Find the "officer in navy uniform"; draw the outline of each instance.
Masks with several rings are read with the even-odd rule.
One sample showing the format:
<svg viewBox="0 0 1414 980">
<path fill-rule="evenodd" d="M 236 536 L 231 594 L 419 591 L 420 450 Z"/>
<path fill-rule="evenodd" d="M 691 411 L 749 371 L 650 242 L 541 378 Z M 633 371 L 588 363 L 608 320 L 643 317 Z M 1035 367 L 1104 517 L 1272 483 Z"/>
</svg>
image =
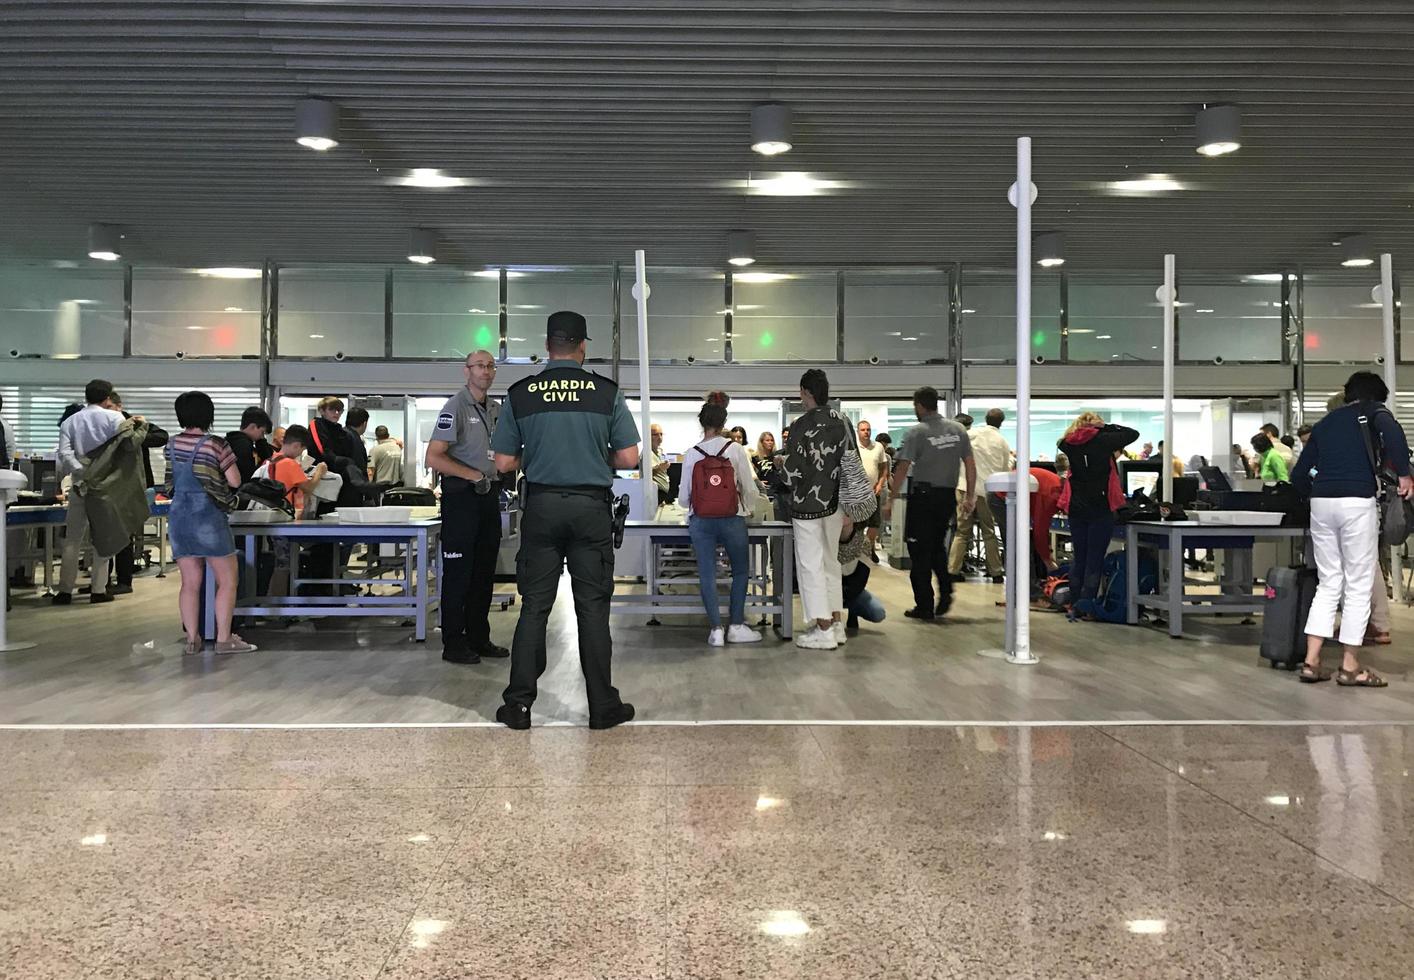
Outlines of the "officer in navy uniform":
<svg viewBox="0 0 1414 980">
<path fill-rule="evenodd" d="M 513 642 L 510 679 L 495 718 L 512 729 L 528 729 L 539 678 L 546 668 L 546 628 L 562 571 L 568 565 L 577 618 L 580 660 L 586 683 L 590 729 L 607 729 L 634 718 L 634 706 L 622 701 L 611 681 L 610 601 L 613 589 L 612 484 L 615 469 L 635 469 L 639 464 L 639 432 L 614 381 L 583 369 L 587 321 L 578 313 L 563 310 L 548 317 L 546 348 L 550 356 L 543 371 L 511 385 L 492 439 L 497 470 L 506 473 L 522 469 L 526 477 L 516 578 L 523 603 Z"/>
<path fill-rule="evenodd" d="M 496 358 L 487 350 L 476 350 L 467 357 L 464 367 L 465 385 L 444 404 L 430 437 L 425 458 L 426 466 L 441 475 L 442 556 L 441 617 L 444 661 L 461 664 L 478 664 L 483 657 L 498 658 L 509 656 L 509 651 L 491 641 L 489 617 L 496 567 L 502 533 L 498 482 L 490 444 L 499 417 L 499 405 L 486 394 L 496 375 Z"/>
</svg>

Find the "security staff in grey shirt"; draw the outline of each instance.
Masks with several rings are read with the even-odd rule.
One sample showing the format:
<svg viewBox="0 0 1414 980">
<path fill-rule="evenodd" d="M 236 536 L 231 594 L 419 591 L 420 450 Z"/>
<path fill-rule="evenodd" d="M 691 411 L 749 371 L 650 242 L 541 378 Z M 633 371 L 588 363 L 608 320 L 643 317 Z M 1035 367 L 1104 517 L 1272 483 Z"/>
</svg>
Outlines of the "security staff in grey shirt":
<svg viewBox="0 0 1414 980">
<path fill-rule="evenodd" d="M 916 603 L 904 616 L 925 621 L 946 615 L 952 604 L 952 580 L 948 570 L 947 530 L 958 506 L 957 486 L 960 463 L 965 474 L 966 492 L 960 505 L 966 514 L 975 507 L 976 470 L 968 431 L 958 422 L 941 418 L 937 411 L 938 392 L 926 385 L 914 393 L 914 408 L 919 424 L 909 430 L 897 455 L 890 496 L 885 512 L 887 517 L 905 479 L 912 474 L 905 520 L 905 538 L 911 562 L 910 577 Z M 936 576 L 940 588 L 935 607 L 932 580 Z"/>
<path fill-rule="evenodd" d="M 425 456 L 426 465 L 441 476 L 442 553 L 441 612 L 444 661 L 461 664 L 478 664 L 483 657 L 508 658 L 510 650 L 491 642 L 489 612 L 501 536 L 498 480 L 490 444 L 501 408 L 486 395 L 496 375 L 496 358 L 484 349 L 469 354 L 464 365 L 465 386 L 444 404 L 433 429 Z"/>
</svg>

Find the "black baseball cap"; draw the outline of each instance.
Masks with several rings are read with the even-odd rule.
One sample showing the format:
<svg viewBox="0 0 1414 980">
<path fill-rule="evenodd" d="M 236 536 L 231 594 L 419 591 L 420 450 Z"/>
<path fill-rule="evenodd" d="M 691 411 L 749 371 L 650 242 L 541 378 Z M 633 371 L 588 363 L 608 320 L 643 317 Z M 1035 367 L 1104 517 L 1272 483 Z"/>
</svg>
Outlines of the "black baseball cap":
<svg viewBox="0 0 1414 980">
<path fill-rule="evenodd" d="M 585 319 L 581 314 L 571 311 L 558 311 L 550 315 L 547 320 L 547 339 L 554 339 L 575 342 L 590 339 L 587 334 L 587 324 Z"/>
</svg>

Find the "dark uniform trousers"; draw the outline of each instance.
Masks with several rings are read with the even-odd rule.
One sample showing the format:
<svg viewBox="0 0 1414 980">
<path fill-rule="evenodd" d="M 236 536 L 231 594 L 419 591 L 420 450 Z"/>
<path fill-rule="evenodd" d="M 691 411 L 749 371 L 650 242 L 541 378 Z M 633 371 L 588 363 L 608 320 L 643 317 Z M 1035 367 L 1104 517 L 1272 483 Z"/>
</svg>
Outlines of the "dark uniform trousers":
<svg viewBox="0 0 1414 980">
<path fill-rule="evenodd" d="M 505 703 L 530 707 L 536 698 L 538 680 L 546 668 L 546 630 L 563 568 L 568 565 L 578 627 L 578 643 L 591 719 L 613 712 L 622 702 L 611 682 L 610 602 L 613 590 L 613 562 L 612 520 L 607 489 L 596 492 L 548 489 L 533 491 L 527 494 L 521 524 L 522 539 L 517 560 L 517 581 L 522 605 L 513 643 L 509 684 L 504 693 Z"/>
<path fill-rule="evenodd" d="M 441 619 L 444 649 L 467 649 L 478 653 L 490 645 L 489 612 L 502 533 L 498 492 L 479 494 L 463 481 L 444 480 L 441 507 L 442 590 Z"/>
<path fill-rule="evenodd" d="M 948 569 L 949 554 L 947 545 L 948 529 L 954 518 L 957 503 L 955 488 L 913 485 L 909 493 L 905 523 L 905 539 L 911 563 L 910 578 L 916 605 L 922 612 L 940 608 L 945 612 L 952 602 L 953 585 Z M 939 584 L 938 600 L 935 608 L 932 581 L 935 576 Z"/>
</svg>

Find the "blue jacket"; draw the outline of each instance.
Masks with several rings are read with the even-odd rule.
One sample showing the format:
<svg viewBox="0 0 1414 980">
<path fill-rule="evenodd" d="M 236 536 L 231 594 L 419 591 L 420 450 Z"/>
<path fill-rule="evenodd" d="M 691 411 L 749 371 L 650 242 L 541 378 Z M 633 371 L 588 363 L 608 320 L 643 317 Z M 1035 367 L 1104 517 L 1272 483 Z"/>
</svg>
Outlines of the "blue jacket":
<svg viewBox="0 0 1414 980">
<path fill-rule="evenodd" d="M 1376 483 L 1364 442 L 1364 433 L 1358 419 L 1365 415 L 1371 428 L 1377 435 L 1376 457 L 1400 476 L 1410 476 L 1409 447 L 1403 430 L 1390 412 L 1379 402 L 1360 402 L 1346 405 L 1332 412 L 1315 424 L 1309 440 L 1301 453 L 1292 476 L 1293 486 L 1304 496 L 1328 498 L 1335 497 L 1356 497 L 1371 498 L 1376 495 Z"/>
</svg>

